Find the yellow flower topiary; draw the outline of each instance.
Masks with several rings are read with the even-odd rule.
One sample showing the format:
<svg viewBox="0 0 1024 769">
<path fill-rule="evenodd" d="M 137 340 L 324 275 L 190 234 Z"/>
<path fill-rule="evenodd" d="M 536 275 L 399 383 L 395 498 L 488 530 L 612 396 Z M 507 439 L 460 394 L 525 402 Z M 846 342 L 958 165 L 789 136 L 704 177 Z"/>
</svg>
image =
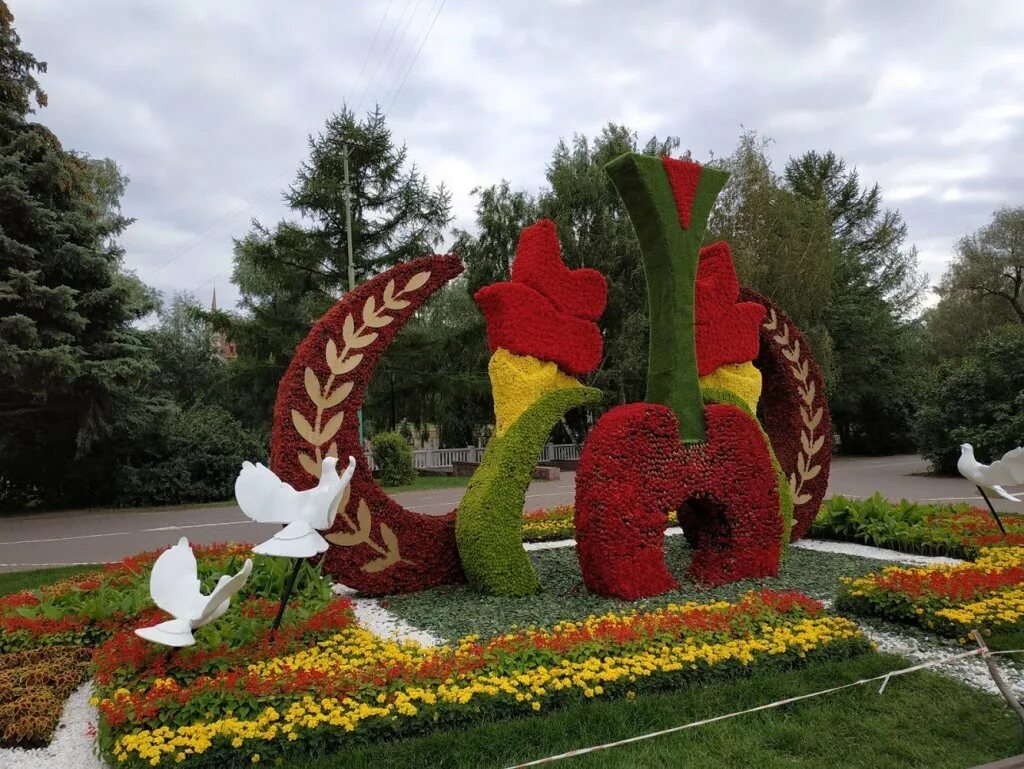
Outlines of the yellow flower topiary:
<svg viewBox="0 0 1024 769">
<path fill-rule="evenodd" d="M 492 384 L 496 422 L 496 434 L 500 436 L 535 402 L 545 393 L 556 390 L 581 387 L 578 380 L 562 372 L 555 363 L 541 360 L 529 355 L 516 355 L 500 347 L 492 356 L 487 370 Z"/>
<path fill-rule="evenodd" d="M 715 389 L 728 390 L 743 400 L 747 405 L 752 413 L 756 413 L 758 403 L 762 389 L 762 377 L 760 371 L 750 362 L 739 364 L 728 364 L 721 366 L 708 375 L 700 377 L 699 381 L 701 389 Z"/>
</svg>

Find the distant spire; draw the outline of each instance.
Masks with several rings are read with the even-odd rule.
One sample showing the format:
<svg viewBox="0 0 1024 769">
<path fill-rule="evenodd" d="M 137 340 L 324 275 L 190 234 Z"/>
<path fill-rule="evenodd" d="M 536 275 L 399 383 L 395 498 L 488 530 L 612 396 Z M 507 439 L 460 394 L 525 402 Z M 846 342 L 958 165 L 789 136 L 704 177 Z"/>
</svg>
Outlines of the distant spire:
<svg viewBox="0 0 1024 769">
<path fill-rule="evenodd" d="M 211 311 L 215 311 L 219 308 L 217 307 L 216 288 L 214 284 L 213 290 L 211 306 Z"/>
</svg>

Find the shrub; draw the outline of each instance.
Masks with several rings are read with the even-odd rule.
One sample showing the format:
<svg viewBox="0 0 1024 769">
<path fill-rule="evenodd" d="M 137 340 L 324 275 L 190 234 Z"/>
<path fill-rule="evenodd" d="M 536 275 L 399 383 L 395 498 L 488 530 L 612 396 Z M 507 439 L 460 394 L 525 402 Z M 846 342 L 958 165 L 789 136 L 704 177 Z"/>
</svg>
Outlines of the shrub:
<svg viewBox="0 0 1024 769">
<path fill-rule="evenodd" d="M 925 382 L 915 428 L 921 452 L 937 472 L 954 473 L 961 443 L 972 443 L 980 461 L 989 462 L 1000 458 L 1003 453 L 1019 445 L 1024 434 L 1024 325 L 1009 324 L 995 329 L 982 339 L 974 356 L 940 365 Z"/>
<path fill-rule="evenodd" d="M 165 423 L 158 444 L 136 452 L 120 470 L 117 486 L 115 504 L 126 506 L 218 501 L 232 498 L 234 482 L 243 461 L 266 461 L 267 453 L 266 440 L 259 432 L 246 427 L 220 406 L 200 404 L 172 415 Z"/>
<path fill-rule="evenodd" d="M 410 484 L 415 480 L 416 475 L 411 448 L 404 438 L 396 432 L 384 432 L 372 437 L 372 448 L 374 463 L 379 475 L 381 483 L 386 486 L 398 486 Z"/>
</svg>

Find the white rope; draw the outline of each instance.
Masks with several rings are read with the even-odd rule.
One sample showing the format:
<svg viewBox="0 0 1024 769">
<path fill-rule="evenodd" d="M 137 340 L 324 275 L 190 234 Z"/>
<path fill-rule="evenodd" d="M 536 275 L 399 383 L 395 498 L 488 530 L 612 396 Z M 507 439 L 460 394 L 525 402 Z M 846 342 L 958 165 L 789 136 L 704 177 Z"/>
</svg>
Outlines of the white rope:
<svg viewBox="0 0 1024 769">
<path fill-rule="evenodd" d="M 789 704 L 870 683 L 883 681 L 878 693 L 882 693 L 891 678 L 965 658 L 982 655 L 983 650 L 979 648 L 940 659 L 921 663 L 917 665 L 815 692 L 796 696 L 732 713 L 713 717 L 666 729 L 595 746 L 580 749 L 512 766 L 507 769 L 523 769 L 594 752 L 674 733 L 752 713 L 776 708 Z"/>
</svg>

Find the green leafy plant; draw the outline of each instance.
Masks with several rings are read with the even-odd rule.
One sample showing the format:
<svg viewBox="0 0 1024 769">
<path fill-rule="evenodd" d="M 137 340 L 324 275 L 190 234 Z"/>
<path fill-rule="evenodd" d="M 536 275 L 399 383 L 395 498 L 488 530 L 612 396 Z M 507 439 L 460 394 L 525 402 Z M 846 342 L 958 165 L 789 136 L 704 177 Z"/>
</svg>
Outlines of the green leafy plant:
<svg viewBox="0 0 1024 769">
<path fill-rule="evenodd" d="M 381 483 L 386 486 L 400 486 L 412 483 L 416 477 L 412 449 L 403 437 L 398 432 L 384 432 L 372 437 L 372 450 L 374 462 Z"/>
</svg>

